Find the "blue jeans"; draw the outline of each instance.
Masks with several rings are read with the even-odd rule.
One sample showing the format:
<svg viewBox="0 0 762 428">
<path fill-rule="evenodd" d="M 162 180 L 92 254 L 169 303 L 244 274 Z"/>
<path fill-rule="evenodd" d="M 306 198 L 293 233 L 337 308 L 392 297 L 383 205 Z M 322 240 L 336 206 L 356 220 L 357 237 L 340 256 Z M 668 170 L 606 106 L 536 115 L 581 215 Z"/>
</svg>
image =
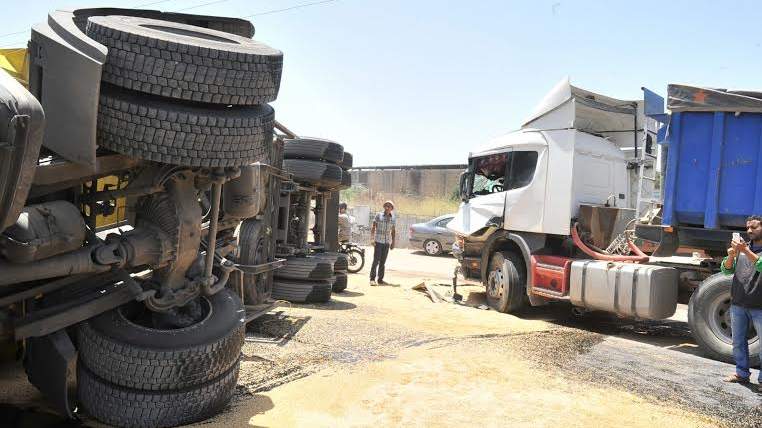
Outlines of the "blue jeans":
<svg viewBox="0 0 762 428">
<path fill-rule="evenodd" d="M 751 374 L 749 368 L 750 364 L 749 359 L 749 350 L 747 336 L 750 324 L 753 324 L 758 336 L 762 338 L 762 309 L 750 309 L 735 305 L 731 305 L 730 309 L 731 313 L 731 325 L 733 345 L 733 354 L 736 365 L 736 372 L 738 376 L 745 378 L 749 378 Z M 762 358 L 762 347 L 760 350 L 760 358 Z"/>
</svg>

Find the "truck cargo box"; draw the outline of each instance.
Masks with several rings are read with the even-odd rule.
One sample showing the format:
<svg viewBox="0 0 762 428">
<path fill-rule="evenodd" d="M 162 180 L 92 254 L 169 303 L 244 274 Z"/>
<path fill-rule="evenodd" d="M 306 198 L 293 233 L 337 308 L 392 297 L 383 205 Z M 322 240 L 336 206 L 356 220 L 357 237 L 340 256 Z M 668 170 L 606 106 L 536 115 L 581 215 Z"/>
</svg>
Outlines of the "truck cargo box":
<svg viewBox="0 0 762 428">
<path fill-rule="evenodd" d="M 664 194 L 664 211 L 663 224 L 671 226 L 691 226 L 709 229 L 745 228 L 745 220 L 749 215 L 762 213 L 762 94 L 751 92 L 733 92 L 670 84 L 668 107 L 671 111 L 668 136 L 664 144 L 668 149 Z"/>
</svg>

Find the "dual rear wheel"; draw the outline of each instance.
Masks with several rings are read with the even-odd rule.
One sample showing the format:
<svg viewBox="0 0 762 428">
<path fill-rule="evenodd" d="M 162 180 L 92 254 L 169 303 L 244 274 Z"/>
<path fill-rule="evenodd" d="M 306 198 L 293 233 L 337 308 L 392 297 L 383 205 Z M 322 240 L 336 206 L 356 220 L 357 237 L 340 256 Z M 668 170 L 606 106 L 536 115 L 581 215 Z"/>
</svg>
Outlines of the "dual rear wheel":
<svg viewBox="0 0 762 428">
<path fill-rule="evenodd" d="M 274 111 L 267 103 L 277 99 L 282 70 L 282 52 L 250 39 L 193 25 L 129 16 L 93 16 L 88 18 L 86 35 L 107 48 L 107 57 L 103 69 L 98 115 L 97 138 L 100 147 L 138 159 L 188 167 L 237 167 L 266 159 L 272 147 Z M 98 420 L 116 426 L 158 427 L 185 424 L 201 420 L 219 411 L 231 398 L 237 381 L 240 351 L 243 344 L 245 312 L 240 297 L 226 288 L 212 296 L 202 297 L 170 313 L 151 313 L 142 303 L 134 302 L 82 322 L 75 331 L 79 354 L 78 369 L 78 394 L 82 407 Z M 243 245 L 242 251 L 251 264 L 267 259 L 269 252 L 264 246 L 261 224 L 244 224 L 254 239 Z M 259 276 L 244 277 L 246 298 L 256 301 L 269 299 L 269 291 Z"/>
<path fill-rule="evenodd" d="M 212 296 L 200 298 L 176 313 L 158 315 L 147 310 L 143 304 L 135 302 L 107 312 L 80 324 L 77 330 L 78 356 L 78 394 L 81 404 L 88 413 L 104 423 L 125 427 L 140 426 L 160 427 L 180 425 L 205 419 L 221 410 L 231 398 L 237 381 L 240 351 L 244 341 L 244 311 L 239 297 L 229 289 L 225 289 Z"/>
</svg>

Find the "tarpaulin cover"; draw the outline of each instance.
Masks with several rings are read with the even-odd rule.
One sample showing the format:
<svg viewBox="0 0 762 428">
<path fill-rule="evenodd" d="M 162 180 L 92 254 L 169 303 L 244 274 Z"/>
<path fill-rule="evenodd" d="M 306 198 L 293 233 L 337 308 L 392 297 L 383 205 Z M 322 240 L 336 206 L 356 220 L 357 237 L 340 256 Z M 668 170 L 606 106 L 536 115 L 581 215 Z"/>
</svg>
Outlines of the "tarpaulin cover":
<svg viewBox="0 0 762 428">
<path fill-rule="evenodd" d="M 721 89 L 713 89 L 674 84 L 668 85 L 668 109 L 674 112 L 692 111 L 705 112 L 721 111 L 732 112 L 741 112 L 762 113 L 762 93 L 749 91 L 729 91 Z"/>
</svg>

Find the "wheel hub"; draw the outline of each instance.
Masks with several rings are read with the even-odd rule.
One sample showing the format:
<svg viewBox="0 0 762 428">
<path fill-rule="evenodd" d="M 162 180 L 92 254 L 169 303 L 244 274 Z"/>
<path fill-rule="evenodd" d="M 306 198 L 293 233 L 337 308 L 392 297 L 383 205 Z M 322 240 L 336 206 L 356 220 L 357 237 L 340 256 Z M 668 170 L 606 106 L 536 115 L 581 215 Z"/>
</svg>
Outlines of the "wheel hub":
<svg viewBox="0 0 762 428">
<path fill-rule="evenodd" d="M 439 244 L 435 241 L 430 241 L 426 243 L 426 249 L 427 253 L 432 254 L 437 254 L 439 251 Z"/>
<path fill-rule="evenodd" d="M 501 298 L 503 291 L 502 282 L 503 284 L 503 274 L 501 270 L 498 269 L 491 272 L 488 278 L 487 287 L 487 292 L 490 297 L 495 298 Z"/>
<path fill-rule="evenodd" d="M 730 298 L 726 295 L 721 295 L 710 304 L 709 311 L 710 315 L 709 320 L 709 324 L 710 328 L 715 335 L 723 341 L 727 343 L 732 343 L 730 315 Z"/>
<path fill-rule="evenodd" d="M 134 324 L 143 328 L 161 330 L 173 330 L 186 328 L 201 322 L 211 316 L 211 304 L 206 297 L 200 297 L 193 300 L 185 306 L 172 308 L 167 312 L 154 312 L 149 310 L 143 305 L 136 303 L 120 307 L 118 310 L 123 318 L 128 322 Z"/>
<path fill-rule="evenodd" d="M 717 297 L 709 306 L 709 326 L 712 332 L 721 340 L 731 345 L 732 343 L 731 317 L 730 312 L 731 300 L 729 294 L 725 294 Z M 747 337 L 750 342 L 757 340 L 757 334 L 751 325 Z"/>
</svg>

